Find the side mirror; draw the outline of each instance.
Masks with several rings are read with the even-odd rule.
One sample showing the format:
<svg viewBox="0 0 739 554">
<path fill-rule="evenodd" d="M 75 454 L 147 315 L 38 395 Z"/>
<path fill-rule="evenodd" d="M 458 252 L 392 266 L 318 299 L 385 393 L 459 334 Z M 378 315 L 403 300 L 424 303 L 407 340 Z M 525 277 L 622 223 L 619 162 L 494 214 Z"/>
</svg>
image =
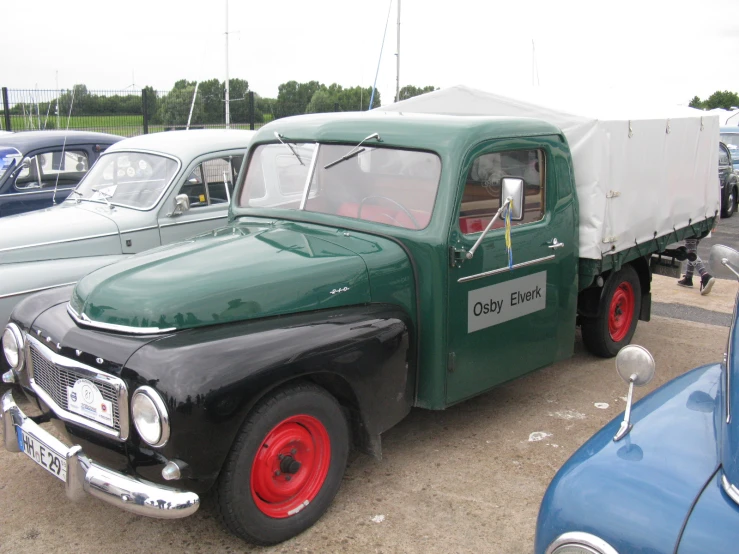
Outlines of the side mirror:
<svg viewBox="0 0 739 554">
<path fill-rule="evenodd" d="M 646 348 L 635 345 L 630 345 L 621 349 L 616 357 L 616 368 L 619 375 L 625 382 L 629 384 L 629 388 L 624 418 L 616 435 L 614 436 L 613 441 L 617 442 L 629 433 L 633 426 L 630 422 L 630 417 L 633 395 L 633 390 L 634 386 L 643 386 L 649 383 L 653 378 L 655 371 L 655 364 L 654 359 L 651 354 Z"/>
<path fill-rule="evenodd" d="M 519 178 L 504 177 L 501 181 L 502 188 L 501 199 L 512 198 L 513 209 L 511 212 L 511 220 L 515 221 L 519 221 L 523 220 L 524 208 L 524 180 Z"/>
<path fill-rule="evenodd" d="M 190 209 L 190 203 L 188 195 L 184 194 L 180 194 L 175 197 L 175 208 L 171 215 L 173 216 L 180 215 L 184 213 Z"/>
<path fill-rule="evenodd" d="M 720 278 L 739 278 L 739 253 L 734 249 L 724 245 L 713 245 L 710 251 L 709 262 L 709 266 L 713 275 Z"/>
</svg>

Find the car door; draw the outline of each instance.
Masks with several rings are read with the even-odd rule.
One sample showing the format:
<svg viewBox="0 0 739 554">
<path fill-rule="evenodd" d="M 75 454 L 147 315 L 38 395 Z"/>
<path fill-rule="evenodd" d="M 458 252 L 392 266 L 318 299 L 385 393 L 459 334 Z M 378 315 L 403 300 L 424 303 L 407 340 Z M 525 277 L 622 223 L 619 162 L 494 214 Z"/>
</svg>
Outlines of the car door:
<svg viewBox="0 0 739 554">
<path fill-rule="evenodd" d="M 26 167 L 15 174 L 5 188 L 7 189 L 0 200 L 0 216 L 12 215 L 49 207 L 62 201 L 66 198 L 88 171 L 91 165 L 89 148 L 76 145 L 63 150 L 61 145 L 57 147 L 41 149 L 29 153 L 23 158 L 28 162 Z"/>
<path fill-rule="evenodd" d="M 162 244 L 173 242 L 223 226 L 227 222 L 229 206 L 236 176 L 243 157 L 243 152 L 232 151 L 203 156 L 194 162 L 183 175 L 181 182 L 174 188 L 159 214 L 159 225 Z M 176 199 L 180 195 L 188 196 L 189 208 L 181 214 L 175 209 Z"/>
<path fill-rule="evenodd" d="M 448 313 L 447 326 L 449 358 L 447 378 L 447 403 L 454 403 L 554 361 L 561 354 L 560 341 L 574 339 L 574 306 L 571 299 L 576 296 L 576 225 L 571 191 L 568 202 L 562 202 L 558 195 L 552 161 L 553 150 L 545 144 L 518 139 L 492 142 L 481 146 L 471 156 L 461 184 L 456 216 L 449 235 L 451 260 L 448 278 Z M 485 236 L 471 259 L 466 256 L 499 207 L 501 200 L 501 181 L 503 177 L 522 178 L 525 184 L 523 220 L 511 224 L 512 269 L 509 265 L 503 220 L 499 220 Z M 559 327 L 561 307 L 567 313 L 571 329 L 564 339 Z"/>
</svg>

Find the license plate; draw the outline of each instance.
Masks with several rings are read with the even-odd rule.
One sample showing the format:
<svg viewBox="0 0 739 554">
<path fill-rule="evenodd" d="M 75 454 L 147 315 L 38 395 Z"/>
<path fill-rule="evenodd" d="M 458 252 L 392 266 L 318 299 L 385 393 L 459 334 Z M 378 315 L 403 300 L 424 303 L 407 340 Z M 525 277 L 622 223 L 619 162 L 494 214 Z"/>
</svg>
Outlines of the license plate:
<svg viewBox="0 0 739 554">
<path fill-rule="evenodd" d="M 67 469 L 67 464 L 66 457 L 58 453 L 36 437 L 26 432 L 21 427 L 16 427 L 18 442 L 20 449 L 28 456 L 38 464 L 43 467 L 53 475 L 66 483 Z"/>
</svg>

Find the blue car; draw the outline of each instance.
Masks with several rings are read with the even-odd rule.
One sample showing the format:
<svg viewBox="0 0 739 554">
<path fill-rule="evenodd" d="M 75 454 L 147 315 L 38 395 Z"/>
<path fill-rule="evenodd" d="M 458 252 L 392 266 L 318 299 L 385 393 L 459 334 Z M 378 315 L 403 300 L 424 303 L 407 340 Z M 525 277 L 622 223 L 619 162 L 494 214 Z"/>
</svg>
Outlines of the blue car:
<svg viewBox="0 0 739 554">
<path fill-rule="evenodd" d="M 544 496 L 537 521 L 535 554 L 672 554 L 739 553 L 739 338 L 736 307 L 724 362 L 696 368 L 664 385 L 631 407 L 633 387 L 648 383 L 654 372 L 654 361 L 646 349 L 636 346 L 624 347 L 616 358 L 617 371 L 630 386 L 625 415 L 613 420 L 586 442 L 557 473 Z M 711 251 L 712 274 L 739 276 L 739 252 L 717 244 Z"/>
<path fill-rule="evenodd" d="M 67 197 L 98 158 L 100 154 L 124 137 L 109 134 L 77 131 L 28 131 L 22 132 L 0 134 L 0 217 L 46 208 L 61 202 Z"/>
</svg>

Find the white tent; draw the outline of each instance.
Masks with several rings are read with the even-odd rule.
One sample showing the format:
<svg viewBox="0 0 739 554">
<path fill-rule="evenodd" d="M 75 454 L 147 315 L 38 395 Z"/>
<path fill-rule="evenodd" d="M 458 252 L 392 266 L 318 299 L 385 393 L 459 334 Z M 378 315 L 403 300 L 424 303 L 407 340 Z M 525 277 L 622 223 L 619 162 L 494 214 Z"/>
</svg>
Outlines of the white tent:
<svg viewBox="0 0 739 554">
<path fill-rule="evenodd" d="M 506 96 L 481 91 L 463 86 L 457 86 L 429 93 L 380 108 L 385 111 L 446 114 L 463 116 L 478 115 L 532 117 L 552 123 L 563 131 L 572 152 L 580 211 L 580 257 L 599 259 L 608 252 L 620 251 L 653 238 L 715 215 L 720 209 L 718 161 L 719 117 L 692 108 L 665 106 L 647 106 L 640 102 L 630 102 L 621 97 L 606 99 L 602 94 L 581 98 L 539 88 L 533 88 Z"/>
</svg>

